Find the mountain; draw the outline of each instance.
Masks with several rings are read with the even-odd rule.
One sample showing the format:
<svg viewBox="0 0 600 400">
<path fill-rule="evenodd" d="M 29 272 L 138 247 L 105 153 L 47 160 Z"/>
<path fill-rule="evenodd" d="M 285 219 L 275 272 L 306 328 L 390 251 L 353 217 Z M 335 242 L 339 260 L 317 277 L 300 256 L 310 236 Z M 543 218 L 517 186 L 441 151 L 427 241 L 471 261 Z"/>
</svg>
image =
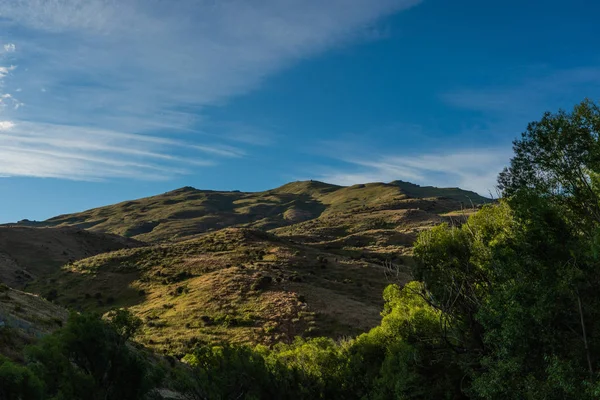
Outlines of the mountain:
<svg viewBox="0 0 600 400">
<path fill-rule="evenodd" d="M 218 343 L 224 342 L 273 344 L 292 341 L 294 337 L 326 336 L 338 338 L 366 331 L 379 323 L 383 288 L 391 282 L 403 284 L 409 280 L 412 245 L 419 232 L 445 221 L 457 221 L 488 200 L 474 193 L 455 188 L 423 187 L 405 182 L 373 183 L 343 187 L 315 181 L 292 182 L 272 190 L 254 193 L 208 191 L 185 187 L 160 195 L 53 218 L 43 222 L 24 221 L 0 229 L 0 251 L 7 253 L 3 275 L 14 277 L 12 284 L 21 284 L 35 278 L 26 288 L 70 309 L 102 312 L 125 306 L 145 322 L 139 342 L 168 354 L 183 354 L 199 342 Z M 18 280 L 26 272 L 28 279 Z"/>
<path fill-rule="evenodd" d="M 16 225 L 44 227 L 75 227 L 95 232 L 111 233 L 151 243 L 182 240 L 192 236 L 229 227 L 242 227 L 268 230 L 284 227 L 319 218 L 325 219 L 360 212 L 377 212 L 385 210 L 419 209 L 439 214 L 491 201 L 475 193 L 455 188 L 424 187 L 400 181 L 389 183 L 373 183 L 344 187 L 316 181 L 291 182 L 279 188 L 262 192 L 248 193 L 236 191 L 224 192 L 202 190 L 186 187 L 159 195 L 98 208 L 78 213 L 58 216 L 42 222 L 24 221 Z"/>
</svg>

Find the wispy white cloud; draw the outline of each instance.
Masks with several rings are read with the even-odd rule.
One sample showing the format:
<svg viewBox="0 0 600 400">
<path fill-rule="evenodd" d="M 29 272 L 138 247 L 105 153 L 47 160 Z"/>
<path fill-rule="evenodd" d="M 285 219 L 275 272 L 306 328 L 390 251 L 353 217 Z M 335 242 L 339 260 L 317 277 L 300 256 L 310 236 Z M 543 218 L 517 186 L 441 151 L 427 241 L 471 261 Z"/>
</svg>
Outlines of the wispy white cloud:
<svg viewBox="0 0 600 400">
<path fill-rule="evenodd" d="M 13 43 L 8 43 L 3 46 L 4 52 L 11 53 L 16 51 L 16 45 Z"/>
<path fill-rule="evenodd" d="M 345 185 L 377 181 L 386 182 L 401 179 L 424 185 L 449 186 L 472 190 L 482 195 L 497 195 L 496 189 L 497 175 L 509 163 L 513 153 L 509 142 L 526 129 L 528 122 L 538 120 L 544 111 L 557 111 L 560 107 L 569 109 L 586 96 L 596 101 L 600 92 L 600 68 L 592 66 L 557 70 L 546 66 L 534 66 L 520 69 L 511 80 L 503 76 L 503 84 L 474 87 L 463 87 L 440 94 L 440 99 L 454 109 L 466 110 L 464 127 L 455 132 L 447 131 L 430 134 L 421 130 L 420 126 L 391 126 L 400 135 L 420 139 L 407 142 L 420 144 L 410 149 L 403 148 L 391 149 L 364 142 L 361 149 L 356 148 L 357 139 L 328 143 L 324 147 L 329 151 L 320 155 L 338 160 L 338 167 L 312 167 L 310 176 L 329 182 Z M 378 129 L 369 133 L 376 138 L 382 129 Z M 462 147 L 455 145 L 462 140 L 466 144 Z M 439 137 L 445 137 L 444 143 L 439 143 Z M 449 145 L 451 136 L 456 139 Z M 447 149 L 439 150 L 445 144 Z M 333 147 L 337 152 L 330 152 Z M 314 170 L 321 171 L 315 175 Z"/>
<path fill-rule="evenodd" d="M 21 102 L 8 93 L 3 93 L 5 94 L 0 94 L 0 111 L 5 108 L 8 107 L 13 108 L 11 109 L 17 110 L 25 104 Z"/>
<path fill-rule="evenodd" d="M 545 111 L 556 112 L 560 108 L 569 110 L 586 97 L 597 100 L 600 92 L 600 67 L 589 66 L 559 69 L 539 65 L 521 68 L 516 77 L 502 85 L 487 85 L 476 87 L 464 87 L 441 94 L 441 99 L 450 106 L 470 112 L 475 112 L 480 123 L 476 128 L 468 129 L 462 133 L 465 137 L 478 138 L 489 143 L 505 142 L 517 138 L 526 128 L 529 122 L 539 120 Z M 466 184 L 473 182 L 470 187 L 487 189 L 496 178 L 501 166 L 508 163 L 513 153 L 507 144 L 505 147 L 498 147 L 499 151 L 482 149 L 481 153 L 477 150 L 471 154 L 478 158 L 478 162 L 470 162 L 468 157 L 462 159 L 467 160 L 466 165 L 488 165 L 491 169 L 487 175 L 484 170 L 462 168 L 461 164 L 448 160 L 449 169 L 457 167 L 459 171 L 456 175 Z M 477 175 L 472 173 L 478 171 Z"/>
<path fill-rule="evenodd" d="M 9 43 L 0 48 L 0 112 L 1 112 L 7 109 L 17 110 L 24 105 L 23 103 L 18 100 L 10 93 L 5 90 L 5 79 L 9 76 L 17 69 L 17 66 L 11 64 L 3 65 L 8 61 L 7 53 L 13 53 L 16 49 L 16 45 Z"/>
<path fill-rule="evenodd" d="M 20 68 L 0 73 L 6 94 L 18 93 L 19 111 L 9 106 L 3 110 L 8 120 L 42 124 L 33 129 L 40 140 L 55 134 L 40 130 L 41 125 L 77 126 L 86 140 L 95 137 L 84 133 L 92 131 L 183 136 L 197 151 L 214 158 L 243 156 L 246 151 L 232 150 L 228 146 L 265 144 L 261 128 L 249 127 L 244 124 L 217 139 L 201 116 L 204 107 L 223 105 L 230 99 L 256 89 L 265 78 L 299 60 L 352 41 L 373 39 L 374 23 L 383 17 L 418 4 L 420 0 L 229 0 L 221 1 L 201 0 L 0 0 L 2 38 L 11 51 L 5 50 L 6 61 Z M 125 143 L 131 149 L 144 148 L 148 143 L 142 140 Z M 172 148 L 167 147 L 154 150 L 167 156 Z M 21 149 L 29 150 L 31 143 L 20 142 Z M 9 175 L 6 160 L 0 174 Z M 77 161 L 61 159 L 65 165 Z M 12 162 L 20 163 L 22 159 L 11 157 Z M 29 163 L 28 171 L 36 170 Z"/>
<path fill-rule="evenodd" d="M 7 130 L 8 130 L 14 127 L 14 123 L 11 121 L 0 121 L 0 131 Z"/>
<path fill-rule="evenodd" d="M 82 180 L 98 180 L 114 178 L 151 179 L 164 179 L 176 175 L 189 174 L 191 168 L 201 166 L 210 166 L 215 163 L 209 158 L 202 156 L 202 152 L 213 154 L 224 150 L 220 148 L 205 147 L 202 151 L 189 152 L 190 144 L 180 140 L 81 127 L 25 122 L 0 121 L 0 170 L 3 176 L 20 176 L 49 177 Z M 181 154 L 182 149 L 187 151 L 185 155 L 172 155 Z M 233 154 L 237 149 L 232 147 L 230 150 Z"/>
<path fill-rule="evenodd" d="M 195 145 L 191 147 L 203 153 L 211 154 L 224 157 L 234 158 L 241 157 L 245 155 L 244 151 L 231 146 L 214 146 L 212 147 L 200 145 Z"/>
<path fill-rule="evenodd" d="M 15 70 L 16 68 L 16 66 L 0 66 L 0 80 L 5 78 L 11 72 Z"/>
<path fill-rule="evenodd" d="M 422 185 L 430 185 L 442 187 L 457 187 L 474 191 L 487 197 L 490 192 L 496 196 L 496 179 L 498 174 L 509 161 L 511 154 L 510 149 L 502 148 L 474 148 L 472 149 L 456 149 L 433 153 L 427 153 L 414 156 L 391 156 L 379 153 L 375 153 L 360 157 L 350 156 L 338 158 L 346 164 L 342 167 L 326 169 L 318 175 L 317 179 L 332 183 L 343 185 L 350 185 L 369 182 L 388 182 L 396 180 L 403 180 Z"/>
</svg>

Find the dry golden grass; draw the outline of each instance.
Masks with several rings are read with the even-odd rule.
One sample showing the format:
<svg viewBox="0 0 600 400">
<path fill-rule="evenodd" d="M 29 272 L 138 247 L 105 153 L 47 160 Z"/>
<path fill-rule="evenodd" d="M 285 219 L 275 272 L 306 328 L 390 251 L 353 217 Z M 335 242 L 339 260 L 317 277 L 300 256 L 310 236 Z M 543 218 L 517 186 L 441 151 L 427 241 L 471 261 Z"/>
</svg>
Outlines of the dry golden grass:
<svg viewBox="0 0 600 400">
<path fill-rule="evenodd" d="M 144 321 L 144 327 L 138 341 L 171 354 L 182 353 L 198 342 L 275 343 L 281 341 L 290 341 L 296 336 L 328 335 L 334 338 L 359 333 L 379 323 L 382 291 L 388 282 L 380 265 L 325 252 L 319 249 L 290 242 L 260 231 L 244 229 L 227 229 L 197 239 L 143 248 L 122 250 L 93 257 L 65 266 L 61 272 L 32 286 L 33 290 L 46 294 L 54 289 L 57 303 L 77 309 L 105 312 L 114 307 L 127 307 Z"/>
</svg>

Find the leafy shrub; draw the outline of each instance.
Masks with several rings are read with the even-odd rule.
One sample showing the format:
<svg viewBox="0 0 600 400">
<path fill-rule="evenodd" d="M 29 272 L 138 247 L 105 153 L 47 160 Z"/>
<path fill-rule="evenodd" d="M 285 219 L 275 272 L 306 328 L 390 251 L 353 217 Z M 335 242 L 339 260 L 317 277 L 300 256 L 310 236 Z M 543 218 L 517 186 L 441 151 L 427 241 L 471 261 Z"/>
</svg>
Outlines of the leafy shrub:
<svg viewBox="0 0 600 400">
<path fill-rule="evenodd" d="M 0 399 L 13 400 L 25 399 L 30 400 L 43 399 L 44 386 L 42 381 L 29 369 L 23 366 L 15 364 L 0 356 Z"/>
<path fill-rule="evenodd" d="M 127 345 L 127 340 L 139 326 L 138 321 L 123 309 L 112 314 L 110 321 L 104 321 L 93 315 L 71 314 L 68 323 L 56 332 L 41 339 L 39 343 L 26 349 L 27 365 L 16 365 L 0 356 L 0 399 L 15 400 L 58 399 L 76 399 L 87 398 L 92 400 L 117 399 L 132 400 L 144 398 L 154 386 L 160 383 L 160 375 L 157 370 L 152 369 L 146 360 Z"/>
</svg>

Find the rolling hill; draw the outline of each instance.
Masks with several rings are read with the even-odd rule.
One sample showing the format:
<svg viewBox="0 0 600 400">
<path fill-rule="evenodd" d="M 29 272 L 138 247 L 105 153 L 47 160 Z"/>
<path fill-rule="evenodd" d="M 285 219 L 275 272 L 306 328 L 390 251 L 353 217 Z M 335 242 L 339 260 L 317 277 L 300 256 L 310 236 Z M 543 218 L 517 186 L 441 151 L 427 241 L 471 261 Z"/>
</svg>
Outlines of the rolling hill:
<svg viewBox="0 0 600 400">
<path fill-rule="evenodd" d="M 197 343 L 264 343 L 290 342 L 295 337 L 325 336 L 338 338 L 366 331 L 379 323 L 383 288 L 391 282 L 403 284 L 408 281 L 412 245 L 419 232 L 445 221 L 459 219 L 489 200 L 474 193 L 454 188 L 422 187 L 405 182 L 374 183 L 344 187 L 313 181 L 290 183 L 272 190 L 254 193 L 205 191 L 186 187 L 155 196 L 57 217 L 41 222 L 23 221 L 0 229 L 0 251 L 6 254 L 0 273 L 14 285 L 26 285 L 28 290 L 70 309 L 103 313 L 115 308 L 125 307 L 141 318 L 145 325 L 137 341 L 167 354 L 182 355 Z"/>
<path fill-rule="evenodd" d="M 314 181 L 291 182 L 279 188 L 262 192 L 248 193 L 235 191 L 223 192 L 202 190 L 186 187 L 159 195 L 98 208 L 78 213 L 58 216 L 42 222 L 23 221 L 17 225 L 44 227 L 74 227 L 95 232 L 111 233 L 147 242 L 155 242 L 183 240 L 192 236 L 229 227 L 243 227 L 267 230 L 284 227 L 311 220 L 359 212 L 418 208 L 435 213 L 446 212 L 463 208 L 471 208 L 473 204 L 482 204 L 490 200 L 471 192 L 455 188 L 424 187 L 400 181 L 387 184 L 379 183 L 364 184 L 345 187 Z"/>
</svg>

